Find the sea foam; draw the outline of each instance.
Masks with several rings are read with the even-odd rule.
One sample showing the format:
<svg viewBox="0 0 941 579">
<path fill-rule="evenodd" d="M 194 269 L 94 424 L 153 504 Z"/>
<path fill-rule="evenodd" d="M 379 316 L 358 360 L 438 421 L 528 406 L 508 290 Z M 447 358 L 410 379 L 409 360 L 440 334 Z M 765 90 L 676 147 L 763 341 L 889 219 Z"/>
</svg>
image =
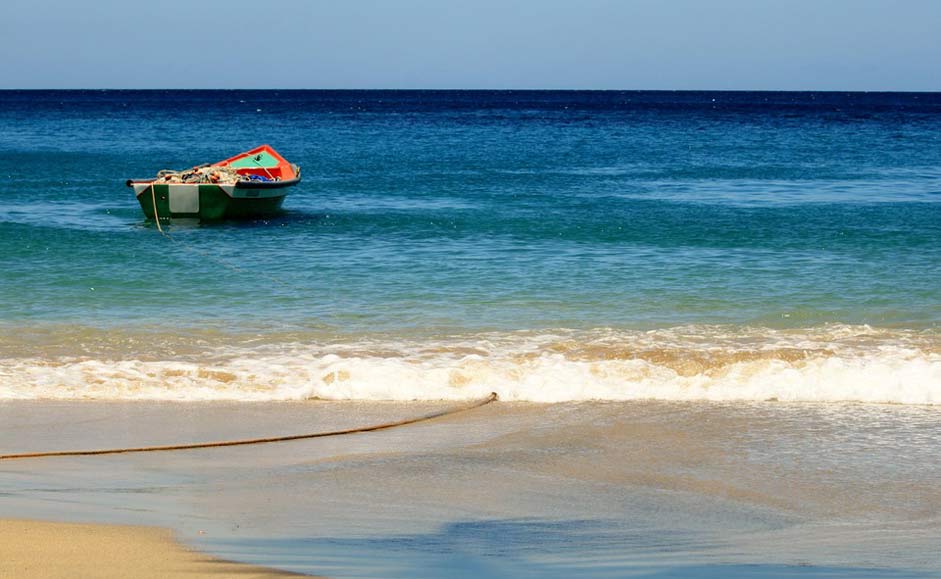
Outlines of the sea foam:
<svg viewBox="0 0 941 579">
<path fill-rule="evenodd" d="M 11 358 L 0 360 L 0 399 L 230 400 L 267 401 L 317 398 L 339 400 L 468 400 L 497 392 L 504 401 L 561 402 L 591 400 L 662 400 L 856 402 L 941 405 L 941 337 L 934 333 L 884 330 L 842 325 L 806 330 L 774 330 L 763 328 L 689 327 L 644 332 L 615 330 L 526 332 L 405 340 L 360 339 L 341 343 L 297 342 L 238 348 L 218 347 L 186 360 L 111 359 L 95 357 Z"/>
</svg>

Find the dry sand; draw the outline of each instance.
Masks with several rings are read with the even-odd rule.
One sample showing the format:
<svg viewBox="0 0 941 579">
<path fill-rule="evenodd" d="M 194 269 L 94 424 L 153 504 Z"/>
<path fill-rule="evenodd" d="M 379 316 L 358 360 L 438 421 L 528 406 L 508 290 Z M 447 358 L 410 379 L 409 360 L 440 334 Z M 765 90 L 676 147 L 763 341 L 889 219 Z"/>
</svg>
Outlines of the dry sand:
<svg viewBox="0 0 941 579">
<path fill-rule="evenodd" d="M 0 519 L 0 577 L 5 579 L 96 578 L 167 578 L 238 577 L 242 579 L 258 579 L 295 577 L 299 575 L 216 559 L 189 550 L 174 540 L 169 530 L 149 527 L 41 522 L 37 521 Z"/>
</svg>

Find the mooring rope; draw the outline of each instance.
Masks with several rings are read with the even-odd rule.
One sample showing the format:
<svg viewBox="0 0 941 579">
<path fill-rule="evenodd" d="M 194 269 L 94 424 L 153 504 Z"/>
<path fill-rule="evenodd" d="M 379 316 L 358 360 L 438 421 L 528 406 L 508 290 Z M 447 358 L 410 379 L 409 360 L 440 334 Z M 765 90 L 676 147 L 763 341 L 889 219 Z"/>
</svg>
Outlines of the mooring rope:
<svg viewBox="0 0 941 579">
<path fill-rule="evenodd" d="M 256 271 L 249 271 L 210 253 L 199 249 L 174 237 L 168 232 L 162 229 L 156 202 L 154 184 L 152 181 L 150 187 L 152 198 L 154 214 L 154 219 L 158 230 L 161 235 L 172 242 L 178 245 L 185 250 L 192 252 L 236 273 L 243 274 L 252 274 L 276 284 L 291 290 L 297 290 L 301 288 L 265 273 Z"/>
<path fill-rule="evenodd" d="M 423 422 L 479 408 L 499 399 L 496 393 L 492 393 L 486 398 L 468 405 L 448 409 L 417 417 L 379 424 L 333 431 L 235 440 L 167 445 L 88 450 L 54 451 L 8 454 L 0 455 L 0 460 L 71 456 L 89 456 L 117 454 L 170 451 L 211 448 L 252 445 L 345 435 L 372 432 Z"/>
<path fill-rule="evenodd" d="M 0 455 L 0 460 L 7 460 L 48 457 L 79 456 L 90 456 L 133 453 L 172 451 L 262 444 L 372 432 L 423 422 L 475 409 L 491 403 L 498 399 L 498 395 L 494 392 L 484 399 L 465 406 L 456 407 L 413 418 L 373 425 L 333 431 L 235 440 L 167 445 L 85 450 L 52 451 L 8 454 Z M 161 235 L 189 250 L 204 254 L 204 252 L 181 243 L 161 228 L 154 186 L 152 182 L 150 186 L 154 213 L 154 219 Z M 242 268 L 229 264 L 218 258 L 205 254 L 211 259 L 237 272 L 246 272 Z M 285 284 L 274 278 L 270 278 L 274 283 Z"/>
<path fill-rule="evenodd" d="M 154 182 L 151 182 L 150 187 L 152 198 L 154 214 L 154 218 L 159 232 L 163 235 L 169 237 L 163 230 L 160 223 L 160 218 L 158 213 L 155 195 L 155 191 Z"/>
</svg>

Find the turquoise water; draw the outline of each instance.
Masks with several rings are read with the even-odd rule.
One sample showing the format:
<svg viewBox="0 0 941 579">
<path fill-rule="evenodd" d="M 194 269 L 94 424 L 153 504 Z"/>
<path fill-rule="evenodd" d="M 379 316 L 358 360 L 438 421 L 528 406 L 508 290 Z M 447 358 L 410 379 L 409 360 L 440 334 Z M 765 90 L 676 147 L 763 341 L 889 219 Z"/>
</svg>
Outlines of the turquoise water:
<svg viewBox="0 0 941 579">
<path fill-rule="evenodd" d="M 0 92 L 0 200 L 0 271 L 0 352 L 21 361 L 29 354 L 173 362 L 237 346 L 242 358 L 263 342 L 270 352 L 304 350 L 319 359 L 347 346 L 366 353 L 436 348 L 449 350 L 509 340 L 499 351 L 554 351 L 535 335 L 592 346 L 602 332 L 607 343 L 634 344 L 649 332 L 678 328 L 686 342 L 652 345 L 701 356 L 705 343 L 742 332 L 760 351 L 780 349 L 779 331 L 789 332 L 788 349 L 810 339 L 820 351 L 832 349 L 833 334 L 871 337 L 872 353 L 903 343 L 926 363 L 936 363 L 941 306 L 941 95 L 931 94 L 583 92 L 167 91 L 41 92 Z M 224 158 L 265 141 L 303 168 L 303 182 L 287 197 L 284 216 L 270 220 L 219 224 L 173 223 L 169 242 L 144 217 L 124 179 Z M 941 386 L 933 382 L 923 401 L 933 401 Z M 428 397 L 453 397 L 431 387 Z"/>
</svg>

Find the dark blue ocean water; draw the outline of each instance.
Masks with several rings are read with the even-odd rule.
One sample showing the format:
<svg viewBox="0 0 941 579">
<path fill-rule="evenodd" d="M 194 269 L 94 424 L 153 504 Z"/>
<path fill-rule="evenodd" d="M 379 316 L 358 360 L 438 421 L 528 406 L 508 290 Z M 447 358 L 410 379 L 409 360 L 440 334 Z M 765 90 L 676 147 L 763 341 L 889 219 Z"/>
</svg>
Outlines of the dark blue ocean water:
<svg viewBox="0 0 941 579">
<path fill-rule="evenodd" d="M 941 316 L 941 94 L 633 92 L 323 91 L 31 91 L 0 93 L 0 272 L 0 320 L 10 322 L 291 324 L 363 331 L 427 328 L 650 327 L 688 323 L 747 323 L 775 326 L 841 322 L 920 327 L 937 325 Z M 243 275 L 167 243 L 145 219 L 124 179 L 223 158 L 264 142 L 303 167 L 304 182 L 287 198 L 284 218 L 263 222 L 170 228 L 179 239 L 251 271 Z"/>
<path fill-rule="evenodd" d="M 936 332 L 941 314 L 941 94 L 681 92 L 376 91 L 0 91 L 0 321 L 4 352 L 89 353 L 68 343 L 97 343 L 142 328 L 165 335 L 225 334 L 212 343 L 336 341 L 460 335 L 552 330 L 634 332 L 679 327 L 712 328 L 710 336 L 748 327 L 771 331 L 841 326 Z M 174 223 L 168 241 L 146 220 L 125 180 L 224 158 L 266 142 L 303 168 L 303 182 L 286 198 L 284 215 L 272 220 L 218 224 Z M 151 341 L 131 337 L 110 346 L 132 357 L 172 358 L 178 343 L 155 355 Z"/>
</svg>

